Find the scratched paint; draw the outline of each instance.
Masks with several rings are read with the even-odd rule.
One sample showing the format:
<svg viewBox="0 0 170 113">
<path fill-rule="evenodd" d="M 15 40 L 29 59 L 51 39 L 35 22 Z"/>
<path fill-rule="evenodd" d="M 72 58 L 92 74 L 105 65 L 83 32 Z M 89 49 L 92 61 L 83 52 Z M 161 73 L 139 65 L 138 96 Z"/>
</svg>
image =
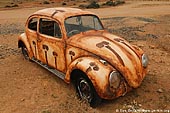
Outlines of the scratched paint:
<svg viewBox="0 0 170 113">
<path fill-rule="evenodd" d="M 103 41 L 100 43 L 96 44 L 97 47 L 102 48 L 104 47 L 108 49 L 114 53 L 120 61 L 120 62 L 124 67 L 124 62 L 123 61 L 117 52 L 113 49 L 111 48 L 113 47 L 109 46 L 109 42 Z"/>
</svg>

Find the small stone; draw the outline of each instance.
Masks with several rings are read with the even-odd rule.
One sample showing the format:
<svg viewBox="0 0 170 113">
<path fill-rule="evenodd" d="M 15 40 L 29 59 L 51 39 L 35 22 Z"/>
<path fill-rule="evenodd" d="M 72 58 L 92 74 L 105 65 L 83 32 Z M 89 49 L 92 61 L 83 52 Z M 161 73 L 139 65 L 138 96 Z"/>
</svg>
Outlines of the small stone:
<svg viewBox="0 0 170 113">
<path fill-rule="evenodd" d="M 153 49 L 157 48 L 153 45 L 150 45 L 149 48 Z"/>
<path fill-rule="evenodd" d="M 165 38 L 170 38 L 170 34 L 166 34 L 168 35 L 165 35 Z"/>
<path fill-rule="evenodd" d="M 163 89 L 158 89 L 157 92 L 159 93 L 163 93 Z"/>
<path fill-rule="evenodd" d="M 140 107 L 143 105 L 139 104 L 137 105 Z"/>
<path fill-rule="evenodd" d="M 24 97 L 23 99 L 22 97 L 21 101 L 25 101 Z"/>
<path fill-rule="evenodd" d="M 142 44 L 138 44 L 138 47 L 143 48 L 145 46 Z"/>
</svg>

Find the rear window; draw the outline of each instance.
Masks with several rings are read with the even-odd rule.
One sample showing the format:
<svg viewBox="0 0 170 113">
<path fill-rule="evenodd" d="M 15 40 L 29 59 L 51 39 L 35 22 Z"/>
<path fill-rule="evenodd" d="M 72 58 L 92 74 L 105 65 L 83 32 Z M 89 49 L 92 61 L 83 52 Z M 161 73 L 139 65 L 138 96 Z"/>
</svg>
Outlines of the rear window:
<svg viewBox="0 0 170 113">
<path fill-rule="evenodd" d="M 28 28 L 32 30 L 37 31 L 37 27 L 38 19 L 37 18 L 33 18 L 29 21 L 28 26 Z"/>
</svg>

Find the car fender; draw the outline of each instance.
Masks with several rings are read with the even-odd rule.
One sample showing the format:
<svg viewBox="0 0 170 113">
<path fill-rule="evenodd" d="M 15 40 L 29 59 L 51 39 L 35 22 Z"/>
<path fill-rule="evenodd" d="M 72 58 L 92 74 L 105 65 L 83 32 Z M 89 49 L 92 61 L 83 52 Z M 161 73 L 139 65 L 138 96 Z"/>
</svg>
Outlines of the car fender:
<svg viewBox="0 0 170 113">
<path fill-rule="evenodd" d="M 80 58 L 79 58 L 75 60 L 69 65 L 67 70 L 69 71 L 66 72 L 65 81 L 68 83 L 70 83 L 71 73 L 74 69 L 78 69 L 84 72 L 91 81 L 96 91 L 100 97 L 104 98 L 108 96 L 104 95 L 104 94 L 108 94 L 112 95 L 114 94 L 110 94 L 109 87 L 109 76 L 112 71 L 115 70 L 111 65 L 102 63 L 100 60 L 94 57 L 82 57 Z"/>
<path fill-rule="evenodd" d="M 33 53 L 30 46 L 29 42 L 25 33 L 22 33 L 18 38 L 18 47 L 19 49 L 22 45 L 23 43 L 25 45 L 28 51 L 29 56 L 30 60 L 33 56 Z"/>
</svg>

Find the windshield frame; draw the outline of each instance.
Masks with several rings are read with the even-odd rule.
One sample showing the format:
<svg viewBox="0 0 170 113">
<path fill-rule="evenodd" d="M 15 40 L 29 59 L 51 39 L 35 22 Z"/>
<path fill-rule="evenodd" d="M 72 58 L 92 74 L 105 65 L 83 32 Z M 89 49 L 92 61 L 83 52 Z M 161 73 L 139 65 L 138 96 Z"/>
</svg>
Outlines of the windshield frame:
<svg viewBox="0 0 170 113">
<path fill-rule="evenodd" d="M 94 31 L 100 30 L 104 30 L 103 24 L 102 23 L 98 16 L 91 14 L 86 14 L 82 15 L 79 15 L 71 16 L 67 18 L 65 18 L 64 23 L 64 25 L 67 37 L 70 37 L 74 35 L 78 34 L 82 32 L 86 32 L 92 30 L 96 30 Z M 92 28 L 88 26 L 83 26 L 82 22 L 83 23 L 81 18 L 84 17 L 82 18 L 87 17 L 89 16 L 90 17 L 94 17 L 92 18 L 93 20 L 93 26 L 94 24 L 93 28 Z M 66 22 L 69 18 L 70 19 L 76 18 L 77 17 L 76 21 L 79 22 L 79 25 L 70 24 Z M 72 28 L 74 27 L 72 26 L 77 27 L 76 29 Z M 96 24 L 97 22 L 98 26 L 96 26 Z M 70 32 L 74 32 L 75 33 L 70 33 Z M 96 18 L 96 22 L 95 21 Z M 98 29 L 96 28 L 98 27 Z"/>
</svg>

